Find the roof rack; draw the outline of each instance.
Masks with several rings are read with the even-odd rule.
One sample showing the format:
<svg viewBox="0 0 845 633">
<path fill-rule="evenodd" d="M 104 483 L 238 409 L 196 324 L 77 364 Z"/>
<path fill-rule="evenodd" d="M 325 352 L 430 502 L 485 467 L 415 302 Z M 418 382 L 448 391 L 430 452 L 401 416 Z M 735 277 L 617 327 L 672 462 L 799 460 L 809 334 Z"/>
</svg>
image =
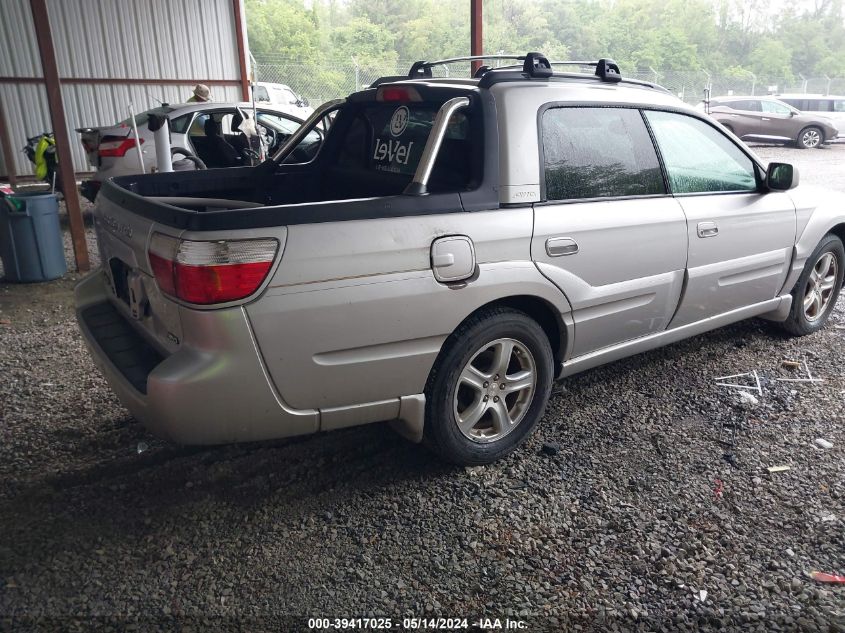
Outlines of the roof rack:
<svg viewBox="0 0 845 633">
<path fill-rule="evenodd" d="M 531 77 L 542 78 L 552 76 L 552 65 L 591 66 L 595 68 L 595 74 L 603 81 L 618 83 L 622 78 L 618 64 L 613 60 L 605 57 L 596 61 L 549 61 L 542 53 L 530 52 L 523 55 L 482 55 L 458 57 L 434 61 L 418 61 L 413 64 L 408 74 L 408 78 L 432 77 L 431 69 L 434 67 L 469 61 L 498 60 L 511 60 L 523 63 L 523 71 Z M 495 69 L 491 68 L 487 72 Z"/>
<path fill-rule="evenodd" d="M 414 63 L 411 68 L 408 74 L 408 78 L 427 77 L 432 77 L 431 68 L 438 66 L 444 66 L 457 63 L 469 61 L 498 60 L 507 60 L 524 61 L 525 55 L 519 56 L 515 55 L 493 54 L 495 55 L 483 55 L 467 56 L 451 58 L 429 62 L 421 60 Z"/>
</svg>

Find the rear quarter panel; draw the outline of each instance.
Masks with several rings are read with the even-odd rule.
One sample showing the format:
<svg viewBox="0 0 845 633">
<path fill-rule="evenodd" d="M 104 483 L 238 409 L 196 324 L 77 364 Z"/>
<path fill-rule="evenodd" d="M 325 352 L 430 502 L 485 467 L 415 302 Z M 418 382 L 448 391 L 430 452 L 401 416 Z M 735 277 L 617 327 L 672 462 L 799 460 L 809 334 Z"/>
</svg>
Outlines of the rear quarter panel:
<svg viewBox="0 0 845 633">
<path fill-rule="evenodd" d="M 246 309 L 268 370 L 285 403 L 296 408 L 320 408 L 344 406 L 422 393 L 433 364 L 446 338 L 469 314 L 489 302 L 511 295 L 539 296 L 561 313 L 569 310 L 563 295 L 541 276 L 529 257 L 533 214 L 530 207 L 490 211 L 299 225 L 290 226 L 284 256 L 265 294 Z M 477 263 L 476 275 L 465 283 L 447 285 L 435 281 L 430 265 L 430 247 L 436 237 L 465 234 L 473 240 Z"/>
</svg>

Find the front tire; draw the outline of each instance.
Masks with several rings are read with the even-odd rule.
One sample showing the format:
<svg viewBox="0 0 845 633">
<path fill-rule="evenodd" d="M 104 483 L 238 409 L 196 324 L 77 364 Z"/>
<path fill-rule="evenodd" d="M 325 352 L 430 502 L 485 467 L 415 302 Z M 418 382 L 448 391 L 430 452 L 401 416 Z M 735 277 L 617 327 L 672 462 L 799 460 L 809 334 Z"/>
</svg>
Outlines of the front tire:
<svg viewBox="0 0 845 633">
<path fill-rule="evenodd" d="M 841 289 L 845 272 L 845 250 L 841 241 L 836 235 L 827 234 L 809 258 L 801 275 L 791 293 L 793 300 L 789 316 L 782 326 L 789 333 L 796 336 L 802 336 L 813 333 L 824 327 L 835 305 Z"/>
<path fill-rule="evenodd" d="M 424 439 L 431 449 L 446 461 L 462 465 L 477 465 L 491 463 L 509 454 L 527 438 L 543 415 L 550 394 L 553 375 L 553 356 L 548 337 L 535 321 L 520 311 L 504 308 L 490 308 L 475 314 L 462 324 L 447 340 L 433 368 L 426 387 L 426 416 Z"/>
<path fill-rule="evenodd" d="M 810 149 L 818 147 L 824 142 L 824 136 L 822 130 L 814 126 L 810 126 L 805 128 L 799 133 L 796 144 L 799 149 Z"/>
</svg>

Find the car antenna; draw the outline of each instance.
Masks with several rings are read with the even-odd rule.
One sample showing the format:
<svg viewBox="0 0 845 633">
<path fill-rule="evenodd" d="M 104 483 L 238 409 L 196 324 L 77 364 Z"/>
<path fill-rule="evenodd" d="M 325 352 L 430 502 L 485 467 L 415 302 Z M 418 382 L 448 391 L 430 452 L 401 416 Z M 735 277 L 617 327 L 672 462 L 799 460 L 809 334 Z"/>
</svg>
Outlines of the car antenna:
<svg viewBox="0 0 845 633">
<path fill-rule="evenodd" d="M 153 96 L 152 99 L 156 101 L 163 107 L 168 107 L 169 105 L 169 103 L 161 100 Z"/>
</svg>

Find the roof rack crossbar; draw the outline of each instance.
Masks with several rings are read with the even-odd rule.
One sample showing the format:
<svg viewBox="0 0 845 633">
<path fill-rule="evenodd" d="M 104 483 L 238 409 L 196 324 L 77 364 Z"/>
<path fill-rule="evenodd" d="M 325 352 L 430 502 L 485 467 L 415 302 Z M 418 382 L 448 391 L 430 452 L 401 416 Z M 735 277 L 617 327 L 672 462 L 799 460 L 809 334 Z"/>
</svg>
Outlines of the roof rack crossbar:
<svg viewBox="0 0 845 633">
<path fill-rule="evenodd" d="M 413 64 L 408 74 L 408 78 L 432 77 L 431 69 L 434 67 L 470 61 L 499 60 L 510 60 L 523 63 L 523 67 L 530 76 L 540 78 L 551 76 L 551 66 L 558 65 L 587 66 L 595 67 L 595 73 L 602 81 L 618 83 L 622 77 L 617 63 L 613 59 L 603 58 L 595 61 L 591 60 L 571 60 L 549 61 L 540 53 L 532 52 L 523 55 L 509 55 L 503 54 L 477 55 L 457 57 L 433 61 L 420 60 Z"/>
</svg>

